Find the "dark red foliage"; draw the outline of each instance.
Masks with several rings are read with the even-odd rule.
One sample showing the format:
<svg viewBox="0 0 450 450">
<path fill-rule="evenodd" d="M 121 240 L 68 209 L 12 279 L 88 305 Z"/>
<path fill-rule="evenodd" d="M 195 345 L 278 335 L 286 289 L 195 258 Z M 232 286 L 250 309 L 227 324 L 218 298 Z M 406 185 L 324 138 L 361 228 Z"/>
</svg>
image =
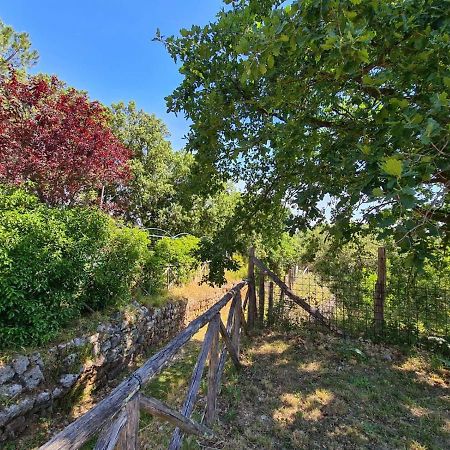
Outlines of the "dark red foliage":
<svg viewBox="0 0 450 450">
<path fill-rule="evenodd" d="M 89 101 L 86 94 L 71 88 L 66 88 L 63 83 L 56 78 L 32 77 L 24 81 L 13 75 L 0 78 L 0 181 L 17 184 L 31 181 L 34 189 L 42 200 L 52 205 L 77 203 L 84 193 L 110 184 L 121 185 L 130 177 L 127 162 L 131 154 L 114 136 L 108 126 L 107 110 L 100 103 Z"/>
</svg>

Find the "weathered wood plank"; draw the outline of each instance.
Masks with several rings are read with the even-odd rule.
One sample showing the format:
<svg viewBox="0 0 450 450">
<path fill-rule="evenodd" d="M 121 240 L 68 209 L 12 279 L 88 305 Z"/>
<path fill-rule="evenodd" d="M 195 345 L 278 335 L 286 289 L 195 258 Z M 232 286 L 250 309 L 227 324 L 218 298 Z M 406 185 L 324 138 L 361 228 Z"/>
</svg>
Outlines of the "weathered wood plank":
<svg viewBox="0 0 450 450">
<path fill-rule="evenodd" d="M 125 425 L 122 429 L 120 433 L 117 445 L 118 450 L 137 450 L 138 448 L 139 416 L 140 418 L 140 393 L 138 392 L 129 400 L 125 407 L 125 410 L 127 418 Z"/>
<path fill-rule="evenodd" d="M 119 439 L 120 433 L 126 423 L 127 419 L 126 411 L 122 410 L 117 417 L 113 420 L 106 426 L 104 428 L 100 434 L 95 446 L 94 450 L 114 450 Z"/>
<path fill-rule="evenodd" d="M 79 448 L 102 427 L 106 420 L 118 413 L 132 396 L 139 390 L 140 386 L 160 372 L 176 354 L 182 346 L 186 344 L 194 334 L 207 323 L 248 283 L 244 280 L 236 285 L 215 304 L 211 308 L 189 324 L 186 329 L 180 333 L 127 379 L 120 384 L 104 399 L 93 408 L 56 435 L 48 442 L 39 448 L 43 450 L 70 450 Z"/>
<path fill-rule="evenodd" d="M 154 416 L 167 421 L 172 424 L 181 429 L 183 432 L 206 438 L 211 438 L 215 435 L 211 430 L 204 425 L 200 424 L 170 407 L 164 403 L 154 398 L 141 395 L 140 401 L 140 405 L 142 409 Z"/>
<path fill-rule="evenodd" d="M 247 322 L 250 330 L 254 328 L 257 315 L 256 294 L 254 266 L 255 250 L 252 246 L 249 251 L 248 274 L 248 290 L 249 294 L 248 307 L 248 318 Z"/>
<path fill-rule="evenodd" d="M 344 334 L 340 330 L 330 324 L 317 308 L 312 307 L 307 301 L 291 292 L 286 284 L 273 272 L 268 269 L 258 258 L 254 257 L 254 262 L 256 266 L 267 273 L 286 295 L 288 297 L 297 304 L 314 317 L 321 323 L 340 335 Z"/>
<path fill-rule="evenodd" d="M 232 360 L 236 368 L 240 369 L 242 367 L 241 366 L 237 352 L 237 351 L 232 342 L 231 338 L 226 329 L 224 324 L 223 323 L 221 319 L 220 322 L 220 332 L 223 338 L 225 345 Z"/>
<path fill-rule="evenodd" d="M 236 306 L 234 312 L 234 317 L 232 329 L 231 333 L 232 335 L 232 342 L 237 354 L 238 360 L 240 353 L 240 342 L 241 318 L 242 304 L 241 293 L 239 292 L 236 296 Z"/>
<path fill-rule="evenodd" d="M 226 360 L 228 353 L 225 345 L 224 344 L 220 354 L 219 363 L 217 370 L 217 380 L 218 386 L 217 391 L 219 395 L 221 387 L 220 383 L 223 372 L 225 366 Z M 232 304 L 231 302 L 229 313 L 227 319 L 227 323 L 226 328 L 229 334 L 232 329 L 234 317 L 234 312 L 236 307 L 237 301 L 237 294 L 233 299 Z"/>
<path fill-rule="evenodd" d="M 213 340 L 211 345 L 209 357 L 208 378 L 207 401 L 206 415 L 205 417 L 207 425 L 211 427 L 214 422 L 216 417 L 216 408 L 218 384 L 217 376 L 217 372 L 219 361 L 218 349 L 219 339 L 219 331 L 221 320 L 218 313 L 213 320 L 212 318 L 211 324 L 214 328 Z"/>
<path fill-rule="evenodd" d="M 258 314 L 259 312 L 258 319 L 258 323 L 260 328 L 263 328 L 264 324 L 265 302 L 265 271 L 261 270 L 259 276 L 259 297 Z"/>
<path fill-rule="evenodd" d="M 247 289 L 244 301 L 242 307 L 243 310 L 245 311 L 246 308 L 248 303 L 249 295 L 249 289 Z"/>
<path fill-rule="evenodd" d="M 212 344 L 215 331 L 215 326 L 210 322 L 203 342 L 201 350 L 198 356 L 196 364 L 194 368 L 189 387 L 181 412 L 183 416 L 190 418 L 196 401 L 204 369 L 209 352 Z M 169 445 L 169 450 L 178 450 L 181 446 L 182 439 L 183 437 L 180 428 L 176 428 L 173 433 L 171 441 Z"/>
</svg>

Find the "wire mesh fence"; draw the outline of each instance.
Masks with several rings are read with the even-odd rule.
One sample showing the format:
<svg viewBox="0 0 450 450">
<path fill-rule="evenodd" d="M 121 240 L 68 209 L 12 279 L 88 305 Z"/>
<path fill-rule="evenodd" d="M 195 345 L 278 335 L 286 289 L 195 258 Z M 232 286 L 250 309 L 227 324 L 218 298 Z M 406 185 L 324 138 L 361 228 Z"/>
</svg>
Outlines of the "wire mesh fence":
<svg viewBox="0 0 450 450">
<path fill-rule="evenodd" d="M 375 318 L 374 303 L 377 293 L 377 283 L 353 276 L 346 276 L 324 279 L 306 269 L 298 270 L 292 284 L 292 291 L 321 312 L 331 323 L 350 336 L 363 336 L 399 342 L 412 343 L 423 338 L 450 339 L 450 292 L 448 288 L 438 284 L 424 283 L 419 279 L 407 283 L 403 280 L 387 280 L 384 303 L 384 318 L 381 328 L 376 327 Z M 280 291 L 276 290 L 275 296 L 277 300 L 276 312 L 288 322 L 295 323 L 313 320 L 310 315 L 285 298 Z"/>
</svg>

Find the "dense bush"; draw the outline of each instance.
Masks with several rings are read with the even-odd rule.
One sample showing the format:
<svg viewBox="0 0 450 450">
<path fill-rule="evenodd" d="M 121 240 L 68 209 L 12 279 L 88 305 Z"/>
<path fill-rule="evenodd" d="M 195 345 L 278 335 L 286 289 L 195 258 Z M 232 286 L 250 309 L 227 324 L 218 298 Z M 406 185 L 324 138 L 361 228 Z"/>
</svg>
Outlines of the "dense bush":
<svg viewBox="0 0 450 450">
<path fill-rule="evenodd" d="M 163 288 L 167 282 L 166 269 L 170 270 L 169 278 L 173 283 L 180 284 L 189 281 L 193 276 L 199 267 L 200 262 L 196 255 L 195 250 L 197 250 L 200 241 L 197 237 L 190 235 L 177 238 L 162 238 L 155 243 L 153 250 L 149 255 L 145 268 L 145 276 L 144 289 L 149 293 L 155 292 Z"/>
<path fill-rule="evenodd" d="M 146 232 L 135 227 L 118 226 L 114 221 L 108 218 L 107 231 L 107 240 L 105 244 L 92 258 L 94 264 L 90 264 L 85 269 L 88 279 L 87 287 L 84 291 L 83 303 L 95 309 L 100 309 L 110 304 L 130 300 L 134 288 L 141 283 L 144 275 L 144 267 L 150 253 L 148 248 L 149 242 Z"/>
<path fill-rule="evenodd" d="M 24 190 L 0 187 L 0 346 L 21 345 L 44 342 L 53 336 L 58 330 L 72 319 L 77 317 L 86 309 L 98 309 L 131 296 L 131 288 L 140 280 L 143 266 L 148 253 L 148 241 L 146 233 L 137 229 L 119 226 L 109 217 L 96 209 L 82 208 L 61 209 L 48 207 Z"/>
</svg>

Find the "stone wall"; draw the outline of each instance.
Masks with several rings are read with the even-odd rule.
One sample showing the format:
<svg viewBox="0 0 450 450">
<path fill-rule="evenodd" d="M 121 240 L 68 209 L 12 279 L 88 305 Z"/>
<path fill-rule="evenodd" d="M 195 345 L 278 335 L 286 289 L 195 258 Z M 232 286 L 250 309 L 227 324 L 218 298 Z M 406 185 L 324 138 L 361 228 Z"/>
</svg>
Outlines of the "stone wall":
<svg viewBox="0 0 450 450">
<path fill-rule="evenodd" d="M 57 402 L 72 394 L 75 390 L 101 387 L 117 377 L 122 370 L 147 349 L 173 337 L 188 323 L 215 303 L 218 298 L 211 298 L 190 302 L 183 300 L 170 302 L 157 309 L 149 309 L 135 302 L 123 312 L 118 313 L 107 323 L 99 324 L 96 333 L 78 337 L 50 348 L 44 352 L 37 352 L 30 354 L 17 355 L 6 363 L 0 364 L 0 441 L 14 438 L 38 417 L 50 413 Z"/>
</svg>

